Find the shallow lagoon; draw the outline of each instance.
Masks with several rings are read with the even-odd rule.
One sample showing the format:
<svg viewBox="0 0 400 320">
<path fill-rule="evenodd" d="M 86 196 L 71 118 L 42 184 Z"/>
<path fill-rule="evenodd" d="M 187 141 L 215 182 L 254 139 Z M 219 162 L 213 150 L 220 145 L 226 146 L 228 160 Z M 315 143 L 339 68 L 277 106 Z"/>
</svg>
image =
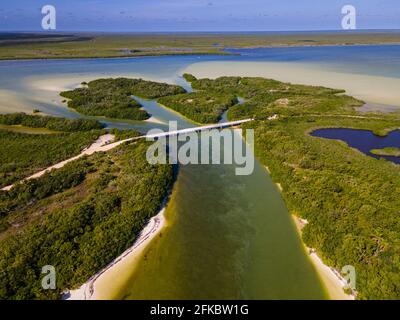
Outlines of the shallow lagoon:
<svg viewBox="0 0 400 320">
<path fill-rule="evenodd" d="M 229 51 L 242 54 L 241 56 L 220 56 L 208 55 L 149 57 L 104 59 L 42 60 L 10 61 L 0 61 L 0 113 L 21 111 L 30 112 L 35 108 L 57 116 L 77 117 L 76 113 L 66 109 L 59 95 L 59 91 L 76 87 L 82 82 L 101 77 L 116 77 L 121 76 L 140 77 L 151 80 L 162 81 L 179 84 L 190 90 L 181 76 L 184 71 L 192 71 L 204 76 L 212 76 L 224 75 L 230 71 L 237 75 L 255 75 L 262 76 L 307 84 L 308 81 L 349 89 L 356 95 L 370 103 L 385 105 L 399 105 L 400 67 L 400 46 L 384 45 L 386 46 L 341 46 L 319 47 L 242 49 Z M 368 89 L 371 84 L 379 96 L 375 96 Z M 304 71 L 310 75 L 309 79 L 305 78 Z M 227 69 L 222 68 L 220 63 L 227 66 Z M 389 107 L 390 112 L 397 109 Z"/>
</svg>

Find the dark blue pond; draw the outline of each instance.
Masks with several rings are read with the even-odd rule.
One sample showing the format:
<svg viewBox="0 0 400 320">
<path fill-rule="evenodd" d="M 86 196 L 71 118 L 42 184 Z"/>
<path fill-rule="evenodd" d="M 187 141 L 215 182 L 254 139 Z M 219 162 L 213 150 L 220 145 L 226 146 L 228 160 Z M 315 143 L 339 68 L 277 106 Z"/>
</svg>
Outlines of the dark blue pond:
<svg viewBox="0 0 400 320">
<path fill-rule="evenodd" d="M 380 149 L 390 147 L 395 147 L 400 148 L 400 130 L 396 130 L 391 132 L 385 137 L 376 136 L 373 132 L 366 130 L 359 130 L 343 128 L 330 128 L 328 129 L 320 129 L 312 132 L 311 135 L 317 137 L 335 140 L 341 140 L 347 143 L 351 147 L 355 148 L 367 155 L 378 159 L 383 158 L 396 164 L 400 164 L 400 157 L 386 156 L 381 156 L 375 155 L 370 152 L 373 149 Z"/>
</svg>

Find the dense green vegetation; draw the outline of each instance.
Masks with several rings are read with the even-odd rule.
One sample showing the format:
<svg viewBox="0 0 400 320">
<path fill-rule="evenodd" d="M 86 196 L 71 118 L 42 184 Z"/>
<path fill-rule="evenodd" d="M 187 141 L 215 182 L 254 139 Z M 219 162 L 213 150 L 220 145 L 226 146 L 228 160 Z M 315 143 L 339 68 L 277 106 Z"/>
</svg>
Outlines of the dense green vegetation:
<svg viewBox="0 0 400 320">
<path fill-rule="evenodd" d="M 154 99 L 166 96 L 180 94 L 187 92 L 185 89 L 177 85 L 172 85 L 170 84 L 147 81 L 140 79 L 125 79 L 126 83 L 126 86 L 129 86 L 132 93 L 137 96 L 147 99 Z"/>
<path fill-rule="evenodd" d="M 209 123 L 215 123 L 219 121 L 223 113 L 230 107 L 237 103 L 237 99 L 235 95 L 229 94 L 220 94 L 210 91 L 205 92 L 201 91 L 197 91 L 197 92 L 165 97 L 158 99 L 159 103 L 180 113 L 186 117 L 196 122 L 204 124 Z"/>
<path fill-rule="evenodd" d="M 110 118 L 128 119 L 135 120 L 145 120 L 150 117 L 148 113 L 141 109 L 141 105 L 132 98 L 129 89 L 124 86 L 120 86 L 112 79 L 99 79 L 101 80 L 92 81 L 86 86 L 69 91 L 61 92 L 60 95 L 71 100 L 68 101 L 68 107 L 73 109 L 84 115 L 95 116 L 102 116 Z"/>
<path fill-rule="evenodd" d="M 123 145 L 105 154 L 96 154 L 71 163 L 58 171 L 46 175 L 35 181 L 27 182 L 8 192 L 0 193 L 0 208 L 8 208 L 7 215 L 0 216 L 0 271 L 0 299 L 57 299 L 65 289 L 76 288 L 109 263 L 132 244 L 149 219 L 158 212 L 171 184 L 173 176 L 172 167 L 168 165 L 150 165 L 145 157 L 148 144 L 144 141 L 139 141 L 132 145 Z M 54 265 L 57 275 L 57 290 L 43 290 L 41 286 L 41 270 L 44 265 Z"/>
<path fill-rule="evenodd" d="M 71 133 L 65 133 L 42 135 L 17 133 L 4 130 L 0 130 L 0 187 L 6 186 L 33 174 L 50 166 L 80 153 L 86 147 L 92 144 L 93 141 L 99 137 L 101 131 L 94 131 Z"/>
<path fill-rule="evenodd" d="M 196 81 L 197 79 L 196 77 L 191 74 L 185 73 L 184 72 L 183 77 L 186 81 L 190 83 Z"/>
<path fill-rule="evenodd" d="M 82 160 L 78 160 L 73 164 L 70 163 L 58 170 L 54 170 L 46 174 L 40 179 L 34 179 L 16 184 L 9 192 L 0 192 L 0 233 L 12 226 L 3 218 L 14 211 L 25 208 L 30 203 L 34 203 L 40 200 L 63 191 L 79 184 L 83 181 L 87 173 L 94 169 L 88 164 L 86 159 Z"/>
<path fill-rule="evenodd" d="M 341 142 L 310 137 L 307 132 L 315 127 L 328 127 L 337 126 L 364 129 L 394 124 L 389 122 L 378 123 L 374 121 L 343 118 L 328 119 L 323 117 L 315 118 L 306 117 L 297 119 L 290 119 L 270 124 L 259 122 L 255 125 L 256 135 L 256 154 L 270 169 L 274 180 L 281 183 L 285 200 L 290 211 L 310 221 L 303 230 L 303 238 L 308 246 L 315 248 L 326 263 L 340 270 L 344 265 L 352 265 L 356 268 L 358 299 L 388 299 L 399 298 L 400 286 L 400 265 L 397 258 L 400 248 L 397 240 L 400 230 L 398 214 L 400 205 L 400 200 L 397 195 L 400 190 L 399 167 L 385 161 L 379 161 L 350 148 Z"/>
<path fill-rule="evenodd" d="M 53 117 L 49 116 L 29 115 L 22 113 L 14 113 L 12 114 L 4 114 L 0 115 L 0 124 L 7 125 L 19 125 L 27 127 L 36 128 L 44 128 L 55 131 L 70 132 L 82 131 L 86 131 L 104 128 L 99 122 L 95 120 L 81 119 L 69 119 Z"/>
<path fill-rule="evenodd" d="M 380 149 L 374 149 L 370 151 L 373 154 L 381 156 L 391 156 L 400 157 L 400 148 L 390 147 L 386 148 Z"/>
<path fill-rule="evenodd" d="M 84 148 L 92 144 L 93 141 L 99 137 L 103 130 L 97 130 L 103 127 L 99 122 L 91 120 L 70 120 L 61 118 L 34 116 L 28 115 L 21 113 L 14 114 L 0 115 L 0 123 L 8 125 L 23 125 L 22 129 L 27 132 L 29 128 L 33 128 L 31 134 L 6 130 L 0 128 L 0 187 L 6 186 L 24 178 L 51 165 L 66 159 L 80 153 Z M 47 128 L 53 130 L 46 134 L 34 134 L 40 128 Z"/>
<path fill-rule="evenodd" d="M 228 117 L 231 120 L 256 116 L 257 121 L 245 124 L 244 127 L 255 129 L 255 148 L 257 157 L 268 167 L 275 182 L 279 182 L 283 188 L 283 196 L 291 213 L 309 220 L 303 232 L 303 239 L 308 246 L 314 248 L 327 264 L 340 270 L 344 265 L 354 265 L 357 275 L 357 299 L 400 299 L 400 245 L 399 241 L 400 229 L 399 211 L 400 205 L 400 167 L 384 160 L 377 160 L 349 147 L 343 142 L 313 137 L 308 133 L 318 128 L 339 127 L 371 130 L 378 133 L 385 133 L 400 126 L 400 115 L 370 114 L 358 114 L 355 109 L 363 103 L 338 91 L 319 87 L 312 87 L 281 83 L 276 81 L 258 78 L 225 77 L 214 80 L 204 79 L 192 81 L 193 87 L 202 90 L 213 90 L 222 94 L 233 93 L 246 99 L 244 105 L 236 105 L 229 110 Z M 279 115 L 276 120 L 269 121 L 268 117 L 274 114 Z"/>
<path fill-rule="evenodd" d="M 100 79 L 92 81 L 83 87 L 70 91 L 61 92 L 60 95 L 69 99 L 68 106 L 85 115 L 96 116 L 104 116 L 110 118 L 137 120 L 147 120 L 150 116 L 146 111 L 141 109 L 141 105 L 132 98 L 133 94 L 145 98 L 152 99 L 169 95 L 183 93 L 186 91 L 179 86 L 153 82 L 139 79 L 116 78 L 118 79 Z"/>
<path fill-rule="evenodd" d="M 112 57 L 127 57 L 161 55 L 204 54 L 225 54 L 224 48 L 297 46 L 322 45 L 387 44 L 400 44 L 399 31 L 376 31 L 374 32 L 357 32 L 345 33 L 341 32 L 323 33 L 310 32 L 281 34 L 262 33 L 256 34 L 209 34 L 205 33 L 157 34 L 90 34 L 86 33 L 81 35 L 63 34 L 6 34 L 0 35 L 0 59 L 26 59 L 45 58 L 50 59 Z"/>
</svg>

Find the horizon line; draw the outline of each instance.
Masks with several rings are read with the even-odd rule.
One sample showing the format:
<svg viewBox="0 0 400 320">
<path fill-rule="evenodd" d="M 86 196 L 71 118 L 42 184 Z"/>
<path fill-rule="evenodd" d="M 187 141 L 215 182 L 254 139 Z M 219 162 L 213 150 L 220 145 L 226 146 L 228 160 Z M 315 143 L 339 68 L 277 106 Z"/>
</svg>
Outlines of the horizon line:
<svg viewBox="0 0 400 320">
<path fill-rule="evenodd" d="M 298 33 L 305 32 L 303 33 L 322 32 L 334 32 L 353 33 L 371 31 L 382 31 L 380 32 L 389 31 L 400 31 L 400 28 L 382 28 L 374 29 L 361 28 L 352 30 L 334 29 L 319 29 L 297 30 L 234 30 L 230 31 L 226 30 L 218 30 L 214 31 L 208 30 L 190 30 L 186 31 L 180 30 L 173 30 L 167 31 L 153 30 L 131 31 L 117 30 L 113 31 L 107 30 L 55 30 L 53 31 L 37 29 L 39 30 L 0 30 L 1 33 L 44 33 L 48 34 L 67 33 L 100 33 L 139 34 L 147 33 L 150 34 L 159 34 L 182 33 L 201 33 L 205 34 L 222 33 L 229 33 L 233 34 L 244 33 Z"/>
</svg>

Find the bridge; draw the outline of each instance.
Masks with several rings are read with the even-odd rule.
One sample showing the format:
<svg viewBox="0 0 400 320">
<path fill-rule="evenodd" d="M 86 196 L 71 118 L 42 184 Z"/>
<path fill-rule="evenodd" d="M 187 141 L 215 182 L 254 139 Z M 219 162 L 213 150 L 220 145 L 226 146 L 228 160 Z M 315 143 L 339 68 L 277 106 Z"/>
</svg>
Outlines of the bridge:
<svg viewBox="0 0 400 320">
<path fill-rule="evenodd" d="M 119 141 L 115 142 L 111 142 L 115 137 L 110 134 L 103 135 L 90 146 L 82 151 L 81 154 L 51 166 L 22 180 L 24 181 L 36 179 L 53 170 L 59 169 L 63 167 L 68 163 L 76 160 L 86 155 L 90 155 L 99 152 L 105 152 L 115 148 L 122 144 L 144 138 L 149 139 L 155 139 L 165 137 L 204 131 L 208 130 L 217 129 L 222 129 L 241 125 L 241 124 L 249 122 L 254 121 L 254 119 L 251 118 L 247 119 L 221 123 L 178 130 L 164 132 L 160 133 L 152 134 L 148 134 Z M 1 189 L 1 191 L 10 191 L 15 184 L 12 184 Z"/>
<path fill-rule="evenodd" d="M 190 128 L 183 129 L 156 134 L 147 134 L 147 135 L 134 138 L 133 139 L 143 138 L 147 138 L 149 139 L 154 138 L 158 138 L 171 136 L 183 134 L 187 134 L 195 132 L 199 132 L 208 130 L 217 129 L 222 129 L 237 126 L 247 122 L 254 121 L 254 119 L 243 119 L 245 120 L 241 120 L 221 123 L 209 125 Z"/>
</svg>

